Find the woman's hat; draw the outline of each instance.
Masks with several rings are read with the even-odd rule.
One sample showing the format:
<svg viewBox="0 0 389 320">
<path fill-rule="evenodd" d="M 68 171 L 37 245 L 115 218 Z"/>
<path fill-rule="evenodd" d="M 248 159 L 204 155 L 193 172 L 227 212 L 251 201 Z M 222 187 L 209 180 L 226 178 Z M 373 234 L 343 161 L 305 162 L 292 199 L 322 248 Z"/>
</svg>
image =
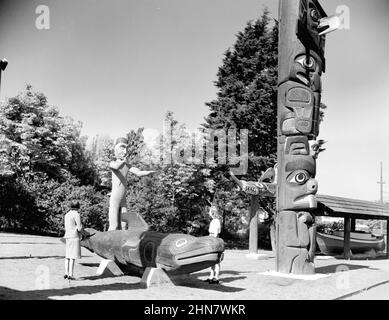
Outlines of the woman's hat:
<svg viewBox="0 0 389 320">
<path fill-rule="evenodd" d="M 80 205 L 78 201 L 74 200 L 72 202 L 71 200 L 70 208 L 73 209 L 79 209 L 80 207 Z"/>
<path fill-rule="evenodd" d="M 121 137 L 117 139 L 115 145 L 120 144 L 118 143 L 123 143 L 127 145 L 128 143 L 128 139 L 126 138 Z"/>
</svg>

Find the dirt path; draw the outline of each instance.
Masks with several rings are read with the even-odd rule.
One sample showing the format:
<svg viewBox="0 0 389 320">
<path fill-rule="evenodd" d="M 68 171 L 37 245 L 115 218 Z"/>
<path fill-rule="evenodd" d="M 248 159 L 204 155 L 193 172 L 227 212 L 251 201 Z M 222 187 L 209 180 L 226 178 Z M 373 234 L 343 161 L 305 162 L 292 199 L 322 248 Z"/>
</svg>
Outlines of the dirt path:
<svg viewBox="0 0 389 320">
<path fill-rule="evenodd" d="M 0 299 L 138 299 L 142 300 L 153 299 L 173 300 L 178 299 L 192 300 L 213 299 L 249 300 L 256 299 L 334 299 L 372 286 L 380 282 L 389 281 L 389 260 L 358 260 L 346 261 L 320 257 L 316 261 L 316 272 L 327 276 L 314 281 L 269 276 L 262 273 L 274 270 L 275 258 L 271 252 L 260 252 L 268 256 L 262 260 L 250 260 L 246 258 L 247 251 L 237 250 L 226 250 L 219 285 L 211 285 L 202 281 L 208 276 L 208 270 L 204 270 L 191 275 L 191 281 L 181 286 L 142 289 L 139 284 L 140 278 L 129 276 L 114 277 L 110 276 L 95 277 L 95 274 L 101 258 L 83 248 L 81 259 L 77 261 L 75 269 L 76 281 L 63 280 L 64 268 L 64 246 L 58 238 L 0 233 Z M 388 286 L 369 292 L 378 299 L 387 299 L 386 291 Z"/>
<path fill-rule="evenodd" d="M 389 298 L 389 285 L 388 281 L 383 283 L 379 284 L 371 288 L 367 288 L 367 290 L 359 291 L 358 292 L 354 294 L 344 298 L 344 300 L 388 300 Z"/>
</svg>

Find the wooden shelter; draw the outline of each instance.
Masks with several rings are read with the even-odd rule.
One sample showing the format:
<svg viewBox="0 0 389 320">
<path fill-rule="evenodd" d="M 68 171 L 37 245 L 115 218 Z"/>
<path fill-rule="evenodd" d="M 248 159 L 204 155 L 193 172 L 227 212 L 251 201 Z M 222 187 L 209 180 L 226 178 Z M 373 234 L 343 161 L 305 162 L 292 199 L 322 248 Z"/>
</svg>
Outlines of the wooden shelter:
<svg viewBox="0 0 389 320">
<path fill-rule="evenodd" d="M 384 205 L 379 203 L 367 201 L 324 195 L 317 195 L 318 205 L 317 211 L 315 211 L 315 215 L 320 216 L 335 217 L 344 218 L 344 255 L 345 259 L 350 259 L 350 237 L 351 231 L 355 231 L 355 219 L 362 219 L 387 220 L 387 239 L 389 235 L 389 205 Z M 386 256 L 389 260 L 389 254 L 388 245 L 386 245 Z"/>
</svg>

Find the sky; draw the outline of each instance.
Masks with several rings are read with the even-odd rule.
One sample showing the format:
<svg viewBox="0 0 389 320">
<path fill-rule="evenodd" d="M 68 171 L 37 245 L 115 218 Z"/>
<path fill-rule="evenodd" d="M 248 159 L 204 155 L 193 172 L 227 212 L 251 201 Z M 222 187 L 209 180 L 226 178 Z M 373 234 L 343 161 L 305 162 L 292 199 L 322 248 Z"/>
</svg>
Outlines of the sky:
<svg viewBox="0 0 389 320">
<path fill-rule="evenodd" d="M 50 104 L 57 106 L 63 115 L 68 115 L 83 123 L 83 134 L 90 136 L 107 134 L 114 138 L 143 126 L 149 134 L 162 131 L 162 121 L 167 110 L 173 111 L 177 120 L 184 123 L 192 130 L 199 127 L 209 110 L 204 104 L 216 98 L 214 82 L 225 51 L 234 44 L 237 33 L 243 29 L 248 21 L 258 18 L 266 6 L 274 18 L 278 18 L 278 0 L 75 0 L 0 0 L 0 58 L 7 58 L 9 65 L 2 74 L 1 100 L 15 95 L 23 89 L 25 83 L 31 83 L 33 88 L 46 94 Z M 327 70 L 323 77 L 323 101 L 328 107 L 325 111 L 325 119 L 320 128 L 320 138 L 327 141 L 325 152 L 321 153 L 317 163 L 317 179 L 319 183 L 319 193 L 373 201 L 379 199 L 379 164 L 383 161 L 385 186 L 384 198 L 389 200 L 389 39 L 387 33 L 389 29 L 389 0 L 321 0 L 322 5 L 329 15 L 334 14 L 339 6 L 346 5 L 350 10 L 350 29 L 337 31 L 327 36 L 326 47 Z M 46 5 L 50 11 L 50 28 L 42 30 L 35 26 L 40 14 L 35 11 L 39 5 Z"/>
</svg>

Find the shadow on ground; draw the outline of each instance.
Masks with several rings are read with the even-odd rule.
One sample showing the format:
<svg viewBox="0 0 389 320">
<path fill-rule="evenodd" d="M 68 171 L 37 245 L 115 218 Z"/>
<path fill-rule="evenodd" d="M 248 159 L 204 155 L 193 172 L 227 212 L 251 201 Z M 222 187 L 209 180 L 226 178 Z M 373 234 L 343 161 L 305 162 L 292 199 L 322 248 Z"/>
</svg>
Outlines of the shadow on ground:
<svg viewBox="0 0 389 320">
<path fill-rule="evenodd" d="M 337 264 L 333 265 L 330 265 L 321 267 L 317 267 L 315 270 L 316 273 L 320 273 L 329 274 L 347 271 L 358 270 L 356 269 L 361 269 L 380 270 L 377 268 L 372 268 L 368 266 L 364 265 L 344 264 Z"/>
<path fill-rule="evenodd" d="M 64 259 L 64 256 L 52 255 L 54 256 L 34 256 L 30 255 L 32 256 L 18 256 L 4 257 L 0 257 L 0 260 L 5 260 L 10 259 L 8 260 L 21 259 L 44 259 L 51 258 L 60 259 Z"/>
<path fill-rule="evenodd" d="M 108 278 L 118 278 L 123 276 L 121 275 L 117 275 L 119 276 L 107 274 L 102 274 L 104 275 L 97 275 L 81 277 L 77 280 L 96 280 Z"/>
<path fill-rule="evenodd" d="M 146 289 L 142 288 L 139 281 L 138 283 L 119 283 L 99 285 L 89 285 L 85 286 L 79 285 L 67 288 L 42 290 L 20 291 L 0 286 L 0 300 L 49 300 L 53 297 L 64 296 L 70 296 L 83 294 L 87 294 L 89 295 L 103 292 L 104 291 L 116 291 L 139 290 L 141 289 L 146 290 L 152 290 L 152 288 Z M 239 277 L 232 277 L 222 278 L 220 284 L 210 284 L 192 276 L 184 281 L 175 284 L 178 286 L 201 289 L 213 291 L 232 293 L 246 290 L 243 288 L 226 286 L 222 283 L 229 283 L 237 280 L 247 278 L 243 276 Z M 76 280 L 76 282 L 87 280 L 100 280 L 104 278 L 119 278 L 123 276 L 104 275 L 102 276 L 97 276 L 83 277 Z"/>
<path fill-rule="evenodd" d="M 199 279 L 199 277 L 208 277 L 210 272 L 203 272 L 197 273 L 190 275 L 190 281 L 186 283 L 187 282 L 181 283 L 183 284 L 178 283 L 178 284 L 186 287 L 197 288 L 215 291 L 224 292 L 239 292 L 245 290 L 244 288 L 226 286 L 222 285 L 225 283 L 229 283 L 233 282 L 237 280 L 242 280 L 248 278 L 245 276 L 239 276 L 242 272 L 231 270 L 223 270 L 220 274 L 220 284 L 210 284 L 204 281 L 206 279 Z M 224 275 L 233 275 L 229 277 L 224 277 Z"/>
<path fill-rule="evenodd" d="M 62 245 L 64 244 L 60 243 L 44 242 L 0 242 L 0 244 L 19 244 L 23 245 L 26 244 L 39 245 L 43 244 L 48 245 Z"/>
<path fill-rule="evenodd" d="M 107 290 L 111 291 L 128 290 L 142 289 L 139 283 L 134 284 L 122 283 L 117 283 L 113 284 L 81 286 L 76 286 L 67 288 L 42 290 L 20 291 L 16 290 L 5 287 L 0 287 L 0 300 L 47 300 L 51 297 L 64 296 L 70 296 L 80 294 L 91 294 L 100 293 Z"/>
<path fill-rule="evenodd" d="M 79 263 L 80 265 L 88 267 L 94 267 L 98 268 L 100 264 L 98 263 Z"/>
</svg>

